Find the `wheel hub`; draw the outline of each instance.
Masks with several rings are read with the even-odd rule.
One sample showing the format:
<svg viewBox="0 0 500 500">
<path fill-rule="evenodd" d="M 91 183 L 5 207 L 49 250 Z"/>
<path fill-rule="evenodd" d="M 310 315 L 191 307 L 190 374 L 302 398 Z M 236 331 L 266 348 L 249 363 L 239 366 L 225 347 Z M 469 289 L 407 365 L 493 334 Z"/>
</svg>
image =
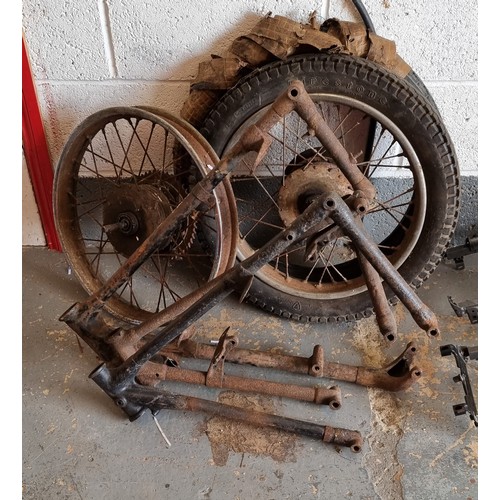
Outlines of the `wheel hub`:
<svg viewBox="0 0 500 500">
<path fill-rule="evenodd" d="M 119 253 L 128 257 L 142 244 L 172 211 L 172 206 L 169 200 L 173 187 L 165 192 L 157 187 L 149 184 L 124 184 L 113 189 L 109 195 L 104 206 L 103 217 L 104 229 L 110 242 Z M 164 249 L 173 250 L 180 252 L 186 249 L 190 244 L 194 236 L 193 224 L 184 223 L 172 236 Z M 177 198 L 183 197 L 177 188 L 175 194 Z"/>
<path fill-rule="evenodd" d="M 119 230 L 124 234 L 129 235 L 135 235 L 139 228 L 139 221 L 135 213 L 131 212 L 127 212 L 119 214 L 118 219 Z"/>
<path fill-rule="evenodd" d="M 340 170 L 335 164 L 328 162 L 315 162 L 304 168 L 294 170 L 293 172 L 286 176 L 285 183 L 280 189 L 278 199 L 279 213 L 282 220 L 287 228 L 298 216 L 302 214 L 311 203 L 316 199 L 318 195 L 334 191 L 343 197 L 348 196 L 353 193 L 352 187 Z"/>
</svg>

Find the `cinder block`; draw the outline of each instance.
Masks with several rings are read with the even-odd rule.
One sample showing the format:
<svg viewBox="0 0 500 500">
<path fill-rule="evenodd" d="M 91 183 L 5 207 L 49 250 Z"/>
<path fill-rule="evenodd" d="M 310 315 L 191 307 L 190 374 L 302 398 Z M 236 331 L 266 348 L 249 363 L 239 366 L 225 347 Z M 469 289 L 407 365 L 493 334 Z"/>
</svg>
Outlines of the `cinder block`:
<svg viewBox="0 0 500 500">
<path fill-rule="evenodd" d="M 439 0 L 430 1 L 426 0 L 364 0 L 365 5 L 375 25 L 376 32 L 382 36 L 392 39 L 396 42 L 400 55 L 410 64 L 423 80 L 477 80 L 478 38 L 478 22 L 477 3 L 466 0 L 443 1 Z"/>
<path fill-rule="evenodd" d="M 97 2 L 96 0 L 79 0 L 78 3 L 44 0 L 23 0 L 23 28 L 31 60 L 34 78 L 38 80 L 99 80 L 109 78 L 109 71 L 105 56 Z"/>
<path fill-rule="evenodd" d="M 214 54 L 222 55 L 236 37 L 248 32 L 261 17 L 270 11 L 275 15 L 284 15 L 302 22 L 307 22 L 310 14 L 315 10 L 321 15 L 322 0 L 300 0 L 294 1 L 258 0 L 214 2 L 187 0 L 183 2 L 111 2 L 110 7 L 111 27 L 119 77 L 127 79 L 174 79 L 178 80 L 191 79 L 196 75 L 198 64 Z"/>
<path fill-rule="evenodd" d="M 64 145 L 75 127 L 91 114 L 108 107 L 144 105 L 158 107 L 174 114 L 179 115 L 180 108 L 187 97 L 189 89 L 189 83 L 143 82 L 132 83 L 102 82 L 82 82 L 78 84 L 41 84 L 37 86 L 41 110 L 54 168 L 58 160 Z"/>
<path fill-rule="evenodd" d="M 126 80 L 142 80 L 135 83 L 118 79 L 108 83 L 87 83 L 83 81 L 109 78 L 97 3 L 93 0 L 81 0 L 78 9 L 47 0 L 26 0 L 23 5 L 23 21 L 36 79 L 49 81 L 38 86 L 43 117 L 46 123 L 53 157 L 57 158 L 71 128 L 93 111 L 115 104 L 130 105 L 139 103 L 163 106 L 177 113 L 187 96 L 189 80 L 196 74 L 198 63 L 208 58 L 211 53 L 222 54 L 236 37 L 248 31 L 267 12 L 287 16 L 305 23 L 315 9 L 320 20 L 326 17 L 360 20 L 355 9 L 342 0 L 319 1 L 232 0 L 224 4 L 189 0 L 184 4 L 174 3 L 109 1 L 111 30 L 119 78 Z M 374 21 L 377 32 L 395 40 L 402 55 L 431 87 L 455 143 L 463 172 L 477 172 L 477 88 L 469 83 L 461 87 L 460 80 L 477 80 L 476 8 L 462 0 L 453 3 L 418 0 L 410 4 L 406 2 L 366 0 L 365 4 Z M 53 84 L 52 80 L 76 80 L 82 82 L 67 85 Z M 439 82 L 454 81 L 453 85 L 432 84 L 433 79 Z M 170 80 L 168 85 L 152 82 L 165 79 Z"/>
<path fill-rule="evenodd" d="M 429 83 L 429 90 L 434 98 L 453 141 L 458 156 L 460 168 L 462 175 L 477 175 L 478 163 L 478 88 L 476 83 L 464 84 L 457 83 L 453 84 L 436 84 Z"/>
</svg>

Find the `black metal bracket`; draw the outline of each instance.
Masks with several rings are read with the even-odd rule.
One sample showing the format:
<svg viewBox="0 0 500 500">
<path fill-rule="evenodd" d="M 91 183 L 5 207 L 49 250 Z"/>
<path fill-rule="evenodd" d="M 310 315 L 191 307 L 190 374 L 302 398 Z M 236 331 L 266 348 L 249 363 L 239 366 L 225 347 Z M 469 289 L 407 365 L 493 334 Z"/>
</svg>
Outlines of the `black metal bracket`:
<svg viewBox="0 0 500 500">
<path fill-rule="evenodd" d="M 448 296 L 448 300 L 453 309 L 458 317 L 462 317 L 467 314 L 471 323 L 476 325 L 478 322 L 478 303 L 468 300 L 457 304 L 451 296 Z"/>
<path fill-rule="evenodd" d="M 473 420 L 476 427 L 478 426 L 478 413 L 470 380 L 467 369 L 467 362 L 473 360 L 478 360 L 478 347 L 476 346 L 471 347 L 448 344 L 440 347 L 441 356 L 446 356 L 453 355 L 460 370 L 460 374 L 452 378 L 455 383 L 461 382 L 465 393 L 465 402 L 452 407 L 456 416 L 468 413 L 471 420 Z"/>
<path fill-rule="evenodd" d="M 444 256 L 446 259 L 453 260 L 455 264 L 457 270 L 461 270 L 465 269 L 464 256 L 473 254 L 478 252 L 478 237 L 477 236 L 473 237 L 467 238 L 466 237 L 465 244 L 449 248 L 446 252 Z"/>
</svg>

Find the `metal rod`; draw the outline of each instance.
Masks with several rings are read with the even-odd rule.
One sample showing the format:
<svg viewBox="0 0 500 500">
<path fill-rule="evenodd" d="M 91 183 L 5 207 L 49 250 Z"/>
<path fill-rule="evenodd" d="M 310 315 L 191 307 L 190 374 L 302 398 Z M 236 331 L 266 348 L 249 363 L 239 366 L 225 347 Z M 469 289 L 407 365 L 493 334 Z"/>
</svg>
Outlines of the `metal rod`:
<svg viewBox="0 0 500 500">
<path fill-rule="evenodd" d="M 397 326 L 395 318 L 387 299 L 379 274 L 361 252 L 357 251 L 357 255 L 374 308 L 377 322 L 382 335 L 389 341 L 394 341 L 397 333 Z"/>
<path fill-rule="evenodd" d="M 293 81 L 288 90 L 289 98 L 295 101 L 295 110 L 314 132 L 316 136 L 332 156 L 339 168 L 351 184 L 352 188 L 363 192 L 365 196 L 368 200 L 372 200 L 376 194 L 376 189 L 370 181 L 361 171 L 357 166 L 355 159 L 348 153 L 339 140 L 318 111 L 315 104 L 305 89 L 304 84 L 300 81 Z"/>
<path fill-rule="evenodd" d="M 353 452 L 357 453 L 361 451 L 363 441 L 359 432 L 341 428 L 336 428 L 256 411 L 251 411 L 217 402 L 194 397 L 171 394 L 154 388 L 142 386 L 132 383 L 121 390 L 105 365 L 101 365 L 89 375 L 127 414 L 132 421 L 139 418 L 147 408 L 154 412 L 163 409 L 172 409 L 184 411 L 199 411 L 260 426 L 271 427 L 331 443 L 336 445 L 350 447 Z"/>
<path fill-rule="evenodd" d="M 240 377 L 224 374 L 220 380 L 216 380 L 207 373 L 183 368 L 172 367 L 155 363 L 145 364 L 139 375 L 140 381 L 149 385 L 155 384 L 161 380 L 203 385 L 214 388 L 229 389 L 241 392 L 250 392 L 298 400 L 328 406 L 333 409 L 339 409 L 341 405 L 341 397 L 340 390 L 336 385 L 329 388 L 304 386 L 293 384 L 286 384 L 264 380 Z"/>
<path fill-rule="evenodd" d="M 246 364 L 258 367 L 276 369 L 296 373 L 328 378 L 338 381 L 344 381 L 367 387 L 374 387 L 394 392 L 406 389 L 418 378 L 422 375 L 421 369 L 412 365 L 417 352 L 417 346 L 411 341 L 402 353 L 394 360 L 382 368 L 370 368 L 323 361 L 322 374 L 318 374 L 314 369 L 316 359 L 314 354 L 310 357 L 302 357 L 272 352 L 258 351 L 240 348 L 234 348 L 226 354 L 225 362 L 239 364 Z M 199 359 L 212 359 L 216 347 L 197 342 L 190 339 L 181 341 L 178 346 L 169 346 L 160 352 L 168 357 L 174 355 Z"/>
<path fill-rule="evenodd" d="M 330 216 L 341 228 L 344 233 L 351 239 L 354 244 L 391 288 L 396 295 L 403 303 L 419 326 L 427 332 L 430 336 L 434 337 L 438 336 L 439 332 L 437 319 L 434 313 L 423 303 L 410 286 L 402 277 L 374 242 L 367 234 L 363 226 L 358 224 L 353 216 L 349 207 L 337 193 L 332 192 L 331 195 L 335 200 L 335 207 L 332 211 Z"/>
</svg>

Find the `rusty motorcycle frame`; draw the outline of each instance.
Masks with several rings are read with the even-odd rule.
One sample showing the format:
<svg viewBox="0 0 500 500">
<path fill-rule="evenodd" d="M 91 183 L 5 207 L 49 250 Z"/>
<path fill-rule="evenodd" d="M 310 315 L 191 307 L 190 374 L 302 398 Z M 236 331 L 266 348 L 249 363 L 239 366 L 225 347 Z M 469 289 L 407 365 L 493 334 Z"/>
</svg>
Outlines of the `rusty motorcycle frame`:
<svg viewBox="0 0 500 500">
<path fill-rule="evenodd" d="M 382 286 L 383 279 L 408 310 L 418 325 L 432 337 L 438 336 L 439 332 L 436 316 L 418 297 L 365 231 L 362 220 L 375 195 L 375 188 L 363 174 L 323 119 L 300 81 L 294 81 L 255 124 L 249 127 L 235 146 L 216 165 L 207 165 L 209 173 L 194 186 L 183 200 L 130 256 L 111 278 L 86 300 L 73 305 L 61 317 L 104 361 L 89 376 L 133 421 L 149 409 L 154 414 L 162 409 L 202 411 L 260 425 L 274 427 L 350 448 L 354 452 L 361 451 L 362 437 L 357 431 L 333 427 L 237 408 L 216 402 L 167 392 L 157 387 L 160 381 L 175 380 L 221 388 L 252 391 L 304 400 L 338 409 L 341 405 L 340 390 L 335 386 L 325 389 L 296 386 L 224 375 L 224 362 L 242 363 L 346 381 L 364 386 L 396 391 L 405 389 L 422 374 L 413 362 L 418 348 L 411 342 L 395 361 L 379 370 L 324 361 L 323 347 L 316 345 L 310 358 L 284 355 L 237 348 L 237 338 L 226 330 L 222 335 L 217 346 L 205 345 L 191 340 L 192 325 L 210 309 L 234 291 L 239 292 L 242 300 L 250 287 L 255 273 L 284 250 L 299 241 L 307 241 L 307 255 L 313 256 L 338 231 L 349 237 L 356 249 L 381 332 L 388 339 L 394 338 L 396 324 Z M 272 126 L 293 110 L 308 124 L 310 134 L 315 134 L 353 188 L 353 194 L 344 199 L 335 191 L 319 194 L 294 222 L 248 258 L 236 264 L 188 295 L 137 325 L 131 326 L 116 321 L 105 309 L 105 304 L 155 250 L 164 245 L 180 223 L 201 205 L 210 205 L 214 200 L 213 191 L 231 172 L 242 158 L 252 157 L 253 164 L 257 166 L 272 140 L 268 133 Z M 177 360 L 181 357 L 211 359 L 210 366 L 206 373 L 178 368 Z"/>
</svg>

